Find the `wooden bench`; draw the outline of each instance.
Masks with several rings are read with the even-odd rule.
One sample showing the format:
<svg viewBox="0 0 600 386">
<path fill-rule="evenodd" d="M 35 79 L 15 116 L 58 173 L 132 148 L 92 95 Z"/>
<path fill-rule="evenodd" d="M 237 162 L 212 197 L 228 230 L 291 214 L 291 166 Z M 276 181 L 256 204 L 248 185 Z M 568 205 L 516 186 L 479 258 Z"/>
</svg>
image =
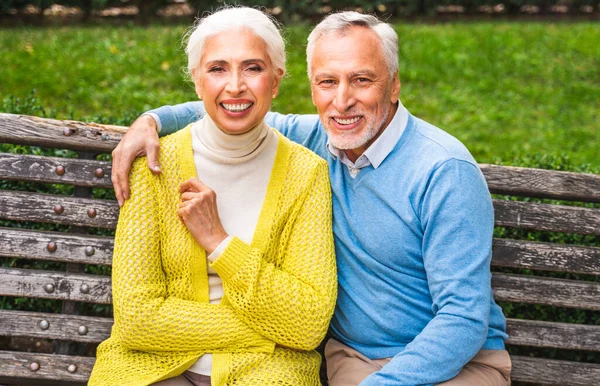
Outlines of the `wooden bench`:
<svg viewBox="0 0 600 386">
<path fill-rule="evenodd" d="M 0 309 L 0 338 L 7 342 L 0 349 L 0 384 L 85 384 L 94 363 L 93 351 L 96 345 L 110 335 L 112 318 L 79 314 L 81 306 L 87 304 L 111 304 L 110 276 L 85 273 L 85 266 L 111 266 L 113 243 L 112 237 L 91 235 L 88 229 L 115 229 L 119 209 L 116 201 L 91 198 L 92 188 L 111 188 L 111 166 L 109 162 L 95 160 L 98 153 L 110 153 L 121 137 L 123 128 L 6 114 L 0 114 L 0 143 L 5 143 L 75 150 L 80 158 L 63 158 L 32 155 L 0 153 L 0 183 L 5 180 L 75 185 L 73 196 L 0 189 L 0 220 L 9 220 L 8 225 L 0 228 L 0 296 L 49 299 L 63 301 L 61 313 Z M 501 304 L 523 303 L 600 312 L 600 248 L 497 238 L 493 250 L 493 285 L 495 297 Z M 480 165 L 494 194 L 600 204 L 600 176 L 596 175 L 488 165 Z M 593 238 L 600 235 L 600 209 L 597 204 L 573 205 L 494 199 L 496 225 L 500 227 L 588 235 Z M 509 347 L 519 347 L 572 350 L 582 356 L 590 352 L 600 352 L 600 326 L 508 318 Z M 590 385 L 600 383 L 600 364 L 542 358 L 527 354 L 512 355 L 514 384 L 521 382 L 564 385 Z M 16 261 L 40 260 L 61 263 L 60 271 L 10 267 Z M 12 340 L 30 338 L 34 349 L 47 341 L 55 344 L 52 352 L 31 352 L 25 349 L 16 350 L 11 344 Z M 533 274 L 507 273 L 507 268 L 568 273 L 577 278 L 561 279 Z M 69 225 L 70 232 L 48 231 L 24 228 L 31 223 Z"/>
</svg>

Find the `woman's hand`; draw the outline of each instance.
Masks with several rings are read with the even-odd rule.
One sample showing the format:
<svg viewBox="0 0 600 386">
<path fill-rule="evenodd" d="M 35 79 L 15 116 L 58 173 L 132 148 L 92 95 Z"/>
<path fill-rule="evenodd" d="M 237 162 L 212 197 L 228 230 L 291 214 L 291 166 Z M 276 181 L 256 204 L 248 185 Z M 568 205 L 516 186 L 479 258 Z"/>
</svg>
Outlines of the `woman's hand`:
<svg viewBox="0 0 600 386">
<path fill-rule="evenodd" d="M 181 198 L 182 202 L 179 206 L 178 215 L 199 245 L 209 254 L 213 252 L 223 240 L 229 237 L 222 225 L 218 212 L 215 192 L 205 185 L 198 178 L 191 178 L 183 183 L 180 187 Z"/>
</svg>

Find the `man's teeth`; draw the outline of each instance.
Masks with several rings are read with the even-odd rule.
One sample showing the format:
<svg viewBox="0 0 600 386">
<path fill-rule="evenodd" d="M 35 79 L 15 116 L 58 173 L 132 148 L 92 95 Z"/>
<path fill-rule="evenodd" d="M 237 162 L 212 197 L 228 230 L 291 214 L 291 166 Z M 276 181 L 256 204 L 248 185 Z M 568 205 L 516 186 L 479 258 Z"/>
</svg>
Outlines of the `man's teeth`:
<svg viewBox="0 0 600 386">
<path fill-rule="evenodd" d="M 227 111 L 238 112 L 243 111 L 249 108 L 252 104 L 253 103 L 237 104 L 227 104 L 223 103 L 221 104 Z"/>
<path fill-rule="evenodd" d="M 361 118 L 359 117 L 353 117 L 355 118 L 346 119 L 336 118 L 335 121 L 343 125 L 348 125 L 352 124 L 356 122 Z"/>
</svg>

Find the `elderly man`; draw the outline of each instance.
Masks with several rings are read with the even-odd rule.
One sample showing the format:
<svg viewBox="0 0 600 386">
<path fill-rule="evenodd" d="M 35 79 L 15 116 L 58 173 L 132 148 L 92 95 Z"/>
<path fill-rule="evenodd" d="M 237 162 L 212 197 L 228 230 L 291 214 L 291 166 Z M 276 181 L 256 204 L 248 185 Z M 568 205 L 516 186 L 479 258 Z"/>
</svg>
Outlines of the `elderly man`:
<svg viewBox="0 0 600 386">
<path fill-rule="evenodd" d="M 325 352 L 330 385 L 509 385 L 511 364 L 503 342 L 505 338 L 505 318 L 493 299 L 490 283 L 490 263 L 493 226 L 493 209 L 484 179 L 474 159 L 460 142 L 445 132 L 411 115 L 399 101 L 400 85 L 398 74 L 398 36 L 391 27 L 374 17 L 353 12 L 344 12 L 327 16 L 311 33 L 308 39 L 307 58 L 313 101 L 320 116 L 281 115 L 271 112 L 266 121 L 293 140 L 304 145 L 327 160 L 333 194 L 334 227 L 339 279 L 338 299 Z M 157 124 L 162 135 L 198 119 L 205 113 L 200 101 L 157 109 L 137 120 L 114 153 L 113 181 L 120 204 L 128 197 L 127 176 L 132 159 L 137 155 L 147 154 L 149 167 L 159 173 Z"/>
</svg>

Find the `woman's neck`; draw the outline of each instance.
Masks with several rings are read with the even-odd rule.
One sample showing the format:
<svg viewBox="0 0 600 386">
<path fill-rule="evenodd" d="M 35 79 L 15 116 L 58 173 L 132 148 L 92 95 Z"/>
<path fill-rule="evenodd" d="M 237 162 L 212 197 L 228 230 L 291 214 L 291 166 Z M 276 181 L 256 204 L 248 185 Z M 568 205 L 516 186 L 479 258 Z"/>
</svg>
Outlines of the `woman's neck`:
<svg viewBox="0 0 600 386">
<path fill-rule="evenodd" d="M 262 121 L 256 126 L 245 133 L 236 135 L 228 134 L 221 130 L 207 114 L 202 120 L 196 123 L 193 127 L 193 133 L 200 141 L 205 150 L 211 158 L 215 157 L 223 162 L 230 163 L 244 162 L 258 154 L 264 146 L 270 130 L 268 126 Z"/>
</svg>

